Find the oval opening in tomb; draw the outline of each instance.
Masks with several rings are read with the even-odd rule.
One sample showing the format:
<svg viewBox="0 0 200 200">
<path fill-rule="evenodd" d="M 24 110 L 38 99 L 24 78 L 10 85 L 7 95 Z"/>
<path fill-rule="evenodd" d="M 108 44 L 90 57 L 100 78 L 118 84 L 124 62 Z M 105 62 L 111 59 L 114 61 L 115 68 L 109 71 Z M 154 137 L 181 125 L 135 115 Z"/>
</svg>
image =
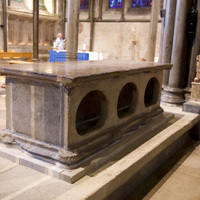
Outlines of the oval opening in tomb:
<svg viewBox="0 0 200 200">
<path fill-rule="evenodd" d="M 136 106 L 137 93 L 136 86 L 132 83 L 127 83 L 122 89 L 120 92 L 117 105 L 117 113 L 119 118 L 121 118 L 133 112 Z"/>
<path fill-rule="evenodd" d="M 105 122 L 106 114 L 106 99 L 104 95 L 101 91 L 96 90 L 90 92 L 83 98 L 78 107 L 76 115 L 76 128 L 77 132 L 81 135 L 87 133 L 87 132 L 92 130 L 98 128 L 103 125 L 104 120 Z"/>
<path fill-rule="evenodd" d="M 144 102 L 146 107 L 150 106 L 156 103 L 158 99 L 159 89 L 159 84 L 156 78 L 151 78 L 148 83 L 145 90 Z"/>
</svg>

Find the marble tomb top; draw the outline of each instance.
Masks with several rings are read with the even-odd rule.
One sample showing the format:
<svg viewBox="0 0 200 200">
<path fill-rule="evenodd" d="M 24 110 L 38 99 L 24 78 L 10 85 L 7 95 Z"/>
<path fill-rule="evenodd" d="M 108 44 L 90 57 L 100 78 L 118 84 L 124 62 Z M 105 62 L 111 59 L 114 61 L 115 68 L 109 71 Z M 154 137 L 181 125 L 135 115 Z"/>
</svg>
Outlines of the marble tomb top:
<svg viewBox="0 0 200 200">
<path fill-rule="evenodd" d="M 123 73 L 139 73 L 157 70 L 169 69 L 173 66 L 170 64 L 160 64 L 151 62 L 126 60 L 105 60 L 101 61 L 82 61 L 84 62 L 77 61 L 46 63 L 36 63 L 24 64 L 8 65 L 4 65 L 0 67 L 0 75 L 18 75 L 22 77 L 32 78 L 39 79 L 45 79 L 49 81 L 58 82 L 68 85 L 76 79 L 90 77 L 94 77 L 109 74 L 109 76 L 116 75 Z"/>
</svg>

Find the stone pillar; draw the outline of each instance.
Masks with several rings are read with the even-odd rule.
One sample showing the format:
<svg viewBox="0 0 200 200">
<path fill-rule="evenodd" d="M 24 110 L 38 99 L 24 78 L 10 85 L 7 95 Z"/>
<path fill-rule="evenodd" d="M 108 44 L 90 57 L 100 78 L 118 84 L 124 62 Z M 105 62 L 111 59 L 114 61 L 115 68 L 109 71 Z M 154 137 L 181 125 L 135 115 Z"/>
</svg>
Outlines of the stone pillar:
<svg viewBox="0 0 200 200">
<path fill-rule="evenodd" d="M 56 14 L 57 6 L 57 0 L 54 0 L 53 3 L 53 13 Z"/>
<path fill-rule="evenodd" d="M 160 8 L 160 0 L 153 0 L 151 11 L 151 15 L 150 30 L 149 44 L 148 49 L 148 61 L 154 61 L 155 52 L 156 44 L 157 27 L 158 20 L 158 16 Z"/>
<path fill-rule="evenodd" d="M 163 5 L 163 12 L 164 16 L 160 16 L 162 17 L 162 26 L 161 31 L 160 44 L 159 59 L 159 63 L 163 63 L 162 60 L 163 55 L 162 57 L 163 54 L 163 43 L 165 30 L 166 12 L 165 14 L 166 10 L 167 1 L 169 0 L 164 0 Z"/>
<path fill-rule="evenodd" d="M 80 0 L 68 0 L 68 10 L 67 27 L 67 49 L 66 47 L 67 55 L 67 60 L 77 60 L 78 41 L 78 37 L 79 21 L 79 14 L 80 4 Z"/>
<path fill-rule="evenodd" d="M 90 51 L 93 51 L 93 47 L 94 33 L 94 2 L 95 4 L 94 0 L 90 0 L 89 10 L 90 12 Z"/>
<path fill-rule="evenodd" d="M 174 26 L 175 16 L 176 8 L 176 4 L 177 0 L 168 0 L 168 3 L 166 12 L 166 19 L 165 30 L 163 46 L 163 53 L 162 62 L 165 63 L 171 63 L 172 43 L 173 44 Z M 169 70 L 164 70 L 163 79 L 163 85 L 165 88 L 168 84 L 169 78 Z"/>
<path fill-rule="evenodd" d="M 3 44 L 4 46 L 3 41 L 4 43 L 3 36 L 3 12 L 0 12 L 0 17 L 1 15 L 0 20 L 0 50 L 3 50 Z M 1 4 L 0 3 L 0 5 L 1 5 Z"/>
<path fill-rule="evenodd" d="M 196 74 L 196 58 L 198 54 L 199 56 L 200 52 L 200 0 L 198 0 L 197 5 L 197 23 L 195 37 L 192 49 L 191 57 L 190 62 L 190 67 L 188 81 L 188 87 L 191 88 L 191 82 L 193 82 Z"/>
<path fill-rule="evenodd" d="M 3 44 L 4 48 L 4 52 L 7 52 L 7 43 L 8 45 L 7 38 L 7 11 L 6 0 L 2 0 L 2 4 L 3 14 L 3 27 L 4 25 L 3 30 L 3 36 L 4 46 Z"/>
<path fill-rule="evenodd" d="M 65 35 L 65 31 L 66 17 L 66 0 L 62 0 L 62 34 L 65 38 L 66 33 Z"/>
<path fill-rule="evenodd" d="M 181 104 L 184 102 L 183 87 L 183 83 L 185 76 L 185 68 L 184 63 L 186 63 L 186 57 L 184 54 L 185 45 L 186 39 L 187 17 L 189 5 L 190 1 L 181 0 L 177 0 L 176 10 L 175 23 L 175 27 L 173 40 L 172 55 L 171 62 L 173 65 L 173 67 L 170 72 L 169 83 L 168 87 L 164 88 L 164 94 L 162 98 L 162 101 L 166 103 L 177 104 Z"/>
<path fill-rule="evenodd" d="M 33 61 L 38 61 L 39 57 L 39 50 L 38 46 L 39 40 L 39 0 L 34 0 L 33 3 Z"/>
<path fill-rule="evenodd" d="M 101 19 L 102 19 L 102 10 L 103 4 L 103 0 L 99 0 L 99 14 L 98 18 Z"/>
<path fill-rule="evenodd" d="M 124 16 L 125 4 L 125 0 L 122 0 L 122 4 L 121 15 L 121 20 L 124 20 Z"/>
</svg>

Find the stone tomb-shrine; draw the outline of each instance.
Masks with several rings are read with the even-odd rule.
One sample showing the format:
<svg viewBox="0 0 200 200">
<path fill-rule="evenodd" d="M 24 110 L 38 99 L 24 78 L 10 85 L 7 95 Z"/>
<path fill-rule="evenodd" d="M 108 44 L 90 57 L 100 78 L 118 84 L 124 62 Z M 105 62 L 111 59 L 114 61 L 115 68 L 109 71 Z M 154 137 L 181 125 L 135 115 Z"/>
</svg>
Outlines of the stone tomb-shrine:
<svg viewBox="0 0 200 200">
<path fill-rule="evenodd" d="M 151 119 L 161 115 L 163 111 L 160 105 L 161 90 L 163 70 L 172 68 L 172 64 L 161 64 L 146 62 L 126 61 L 117 60 L 113 61 L 91 61 L 77 62 L 53 63 L 36 63 L 16 65 L 8 65 L 0 68 L 1 75 L 6 75 L 6 107 L 7 111 L 6 128 L 0 135 L 1 141 L 12 144 L 16 143 L 19 147 L 32 155 L 54 163 L 58 162 L 69 168 L 73 168 L 77 167 L 86 160 L 91 159 L 99 152 L 108 147 L 113 145 L 128 133 L 135 132 L 141 126 L 151 122 Z"/>
</svg>

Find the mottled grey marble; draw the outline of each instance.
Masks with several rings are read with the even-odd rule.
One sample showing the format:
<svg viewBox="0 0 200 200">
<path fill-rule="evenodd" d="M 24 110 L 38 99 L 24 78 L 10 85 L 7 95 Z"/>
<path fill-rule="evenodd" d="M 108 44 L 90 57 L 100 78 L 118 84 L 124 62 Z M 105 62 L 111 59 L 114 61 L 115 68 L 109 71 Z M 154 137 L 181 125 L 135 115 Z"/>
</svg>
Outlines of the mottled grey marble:
<svg viewBox="0 0 200 200">
<path fill-rule="evenodd" d="M 66 164 L 71 167 L 77 166 L 80 161 L 107 147 L 123 137 L 123 134 L 136 131 L 140 125 L 144 125 L 148 123 L 155 117 L 160 115 L 163 111 L 160 104 L 163 69 L 169 69 L 173 66 L 170 64 L 159 64 L 148 62 L 139 62 L 115 60 L 117 61 L 93 61 L 54 63 L 39 63 L 4 66 L 0 67 L 0 73 L 6 76 L 7 104 L 7 130 L 3 134 L 9 138 L 7 142 L 14 141 L 27 151 L 35 155 L 39 155 L 49 159 L 59 161 Z"/>
</svg>

